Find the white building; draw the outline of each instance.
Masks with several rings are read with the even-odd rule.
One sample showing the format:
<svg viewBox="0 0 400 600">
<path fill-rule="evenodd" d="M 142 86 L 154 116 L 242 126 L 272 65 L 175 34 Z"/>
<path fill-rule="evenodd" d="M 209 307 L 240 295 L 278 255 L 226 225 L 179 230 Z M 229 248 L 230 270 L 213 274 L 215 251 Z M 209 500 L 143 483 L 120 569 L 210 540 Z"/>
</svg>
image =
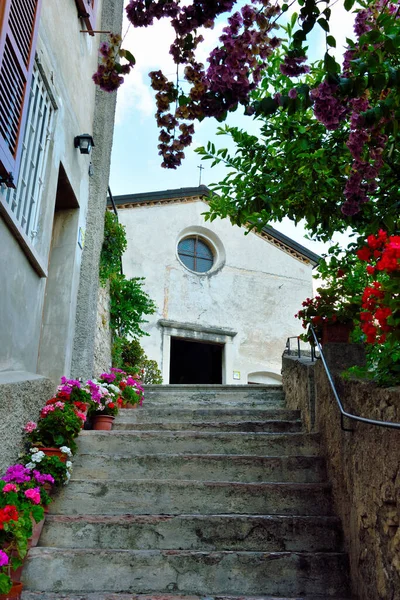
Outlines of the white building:
<svg viewBox="0 0 400 600">
<path fill-rule="evenodd" d="M 38 409 L 49 398 L 62 375 L 89 376 L 93 375 L 93 354 L 95 338 L 99 256 L 102 242 L 115 109 L 115 95 L 99 91 L 91 80 L 98 63 L 98 49 L 102 40 L 98 30 L 121 31 L 124 0 L 0 0 L 0 386 L 0 469 L 17 456 L 22 424 L 37 417 Z M 94 138 L 95 146 L 90 154 L 81 152 L 77 142 L 82 133 Z"/>
<path fill-rule="evenodd" d="M 245 229 L 233 225 L 227 220 L 206 221 L 203 215 L 207 210 L 207 187 L 201 186 L 160 192 L 119 196 L 115 198 L 119 219 L 126 228 L 128 247 L 123 259 L 124 274 L 128 277 L 146 277 L 145 288 L 158 307 L 157 313 L 149 317 L 149 322 L 144 328 L 150 336 L 141 338 L 141 343 L 149 357 L 157 361 L 162 371 L 164 383 L 220 383 L 229 384 L 260 383 L 276 383 L 280 381 L 281 356 L 287 337 L 300 333 L 300 323 L 294 316 L 305 298 L 312 295 L 312 269 L 318 262 L 318 256 L 289 238 L 269 227 L 258 233 L 245 234 Z"/>
</svg>

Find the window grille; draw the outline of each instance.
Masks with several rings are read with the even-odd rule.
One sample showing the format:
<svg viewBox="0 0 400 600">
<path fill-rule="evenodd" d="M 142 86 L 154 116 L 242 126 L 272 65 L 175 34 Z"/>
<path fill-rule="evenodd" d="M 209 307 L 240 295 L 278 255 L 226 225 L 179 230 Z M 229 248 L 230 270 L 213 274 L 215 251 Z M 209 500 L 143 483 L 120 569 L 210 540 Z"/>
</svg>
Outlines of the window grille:
<svg viewBox="0 0 400 600">
<path fill-rule="evenodd" d="M 207 272 L 213 267 L 214 257 L 212 252 L 208 245 L 201 239 L 197 236 L 185 238 L 178 243 L 178 254 L 183 264 L 191 270 L 196 272 L 203 273 Z"/>
<path fill-rule="evenodd" d="M 27 236 L 29 241 L 34 245 L 38 230 L 39 209 L 44 185 L 44 179 L 49 143 L 51 138 L 54 115 L 54 108 L 45 82 L 36 63 L 33 72 L 30 94 L 27 120 L 23 143 L 20 170 L 15 190 L 4 185 L 0 185 L 0 201 L 8 205 L 8 209 L 19 229 Z"/>
</svg>

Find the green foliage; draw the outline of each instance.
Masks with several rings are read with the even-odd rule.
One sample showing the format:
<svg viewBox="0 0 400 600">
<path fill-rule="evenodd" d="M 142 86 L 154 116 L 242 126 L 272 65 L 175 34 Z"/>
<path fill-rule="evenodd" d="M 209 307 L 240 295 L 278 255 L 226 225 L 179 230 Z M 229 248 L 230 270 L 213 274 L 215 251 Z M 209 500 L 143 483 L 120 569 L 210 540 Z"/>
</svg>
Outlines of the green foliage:
<svg viewBox="0 0 400 600">
<path fill-rule="evenodd" d="M 81 429 L 82 422 L 75 412 L 73 405 L 65 403 L 63 409 L 57 408 L 38 420 L 37 428 L 28 434 L 27 438 L 33 445 L 47 447 L 54 447 L 68 446 L 74 454 L 77 448 L 75 440 Z"/>
<path fill-rule="evenodd" d="M 140 325 L 147 322 L 142 316 L 152 314 L 157 310 L 155 305 L 143 288 L 143 284 L 144 278 L 138 278 L 126 279 L 124 275 L 118 274 L 114 274 L 110 279 L 110 294 L 111 298 L 110 309 L 110 326 L 113 331 L 118 331 L 120 336 L 139 336 L 148 335 L 141 329 Z"/>
<path fill-rule="evenodd" d="M 125 338 L 115 337 L 112 352 L 112 362 L 114 367 L 122 369 L 129 374 L 138 375 L 143 384 L 162 384 L 162 375 L 156 361 L 149 359 L 142 348 L 138 339 L 129 340 Z"/>
<path fill-rule="evenodd" d="M 121 266 L 121 257 L 127 246 L 126 234 L 124 225 L 119 224 L 117 216 L 109 211 L 106 211 L 105 215 L 104 232 L 104 239 L 100 259 L 99 275 L 101 283 L 104 285 L 112 274 L 120 272 Z"/>
<path fill-rule="evenodd" d="M 398 386 L 400 381 L 400 341 L 393 342 L 388 342 L 381 344 L 371 344 L 365 345 L 366 355 L 366 366 L 357 366 L 351 367 L 341 375 L 346 379 L 366 379 L 372 381 L 378 385 L 384 387 Z"/>
<path fill-rule="evenodd" d="M 142 370 L 142 382 L 145 384 L 162 384 L 163 381 L 161 372 L 156 361 L 149 359 L 145 358 L 141 364 Z"/>
<path fill-rule="evenodd" d="M 360 3 L 364 7 L 376 7 L 378 24 L 362 35 L 357 42 L 346 40 L 355 53 L 350 70 L 340 72 L 340 67 L 328 50 L 321 60 L 311 65 L 311 72 L 296 80 L 283 75 L 280 70 L 284 56 L 306 56 L 307 48 L 303 47 L 308 34 L 316 24 L 329 33 L 330 7 L 323 9 L 315 2 L 301 2 L 299 20 L 297 13 L 284 29 L 287 36 L 280 49 L 271 56 L 258 89 L 253 92 L 253 107 L 262 126 L 260 136 L 255 136 L 235 127 L 219 128 L 218 134 L 229 136 L 236 146 L 232 154 L 225 148 L 216 149 L 211 143 L 196 150 L 205 160 L 212 160 L 212 166 L 223 163 L 228 169 L 228 175 L 219 183 L 211 186 L 213 193 L 207 218 L 228 217 L 232 223 L 258 229 L 288 217 L 296 223 L 304 219 L 306 229 L 317 239 L 328 242 L 334 232 L 343 232 L 349 227 L 360 233 L 373 233 L 381 228 L 393 233 L 399 226 L 400 203 L 398 197 L 400 166 L 398 119 L 400 115 L 399 19 L 371 1 Z M 365 127 L 370 140 L 363 149 L 361 160 L 374 164 L 369 155 L 369 142 L 373 151 L 377 135 L 373 130 L 380 131 L 387 141 L 382 154 L 383 164 L 374 182 L 376 189 L 368 189 L 369 201 L 361 203 L 359 212 L 350 216 L 342 214 L 341 209 L 346 200 L 344 193 L 346 185 L 357 170 L 348 146 L 350 131 L 350 99 L 368 98 L 370 108 L 363 113 L 359 128 Z M 312 93 L 324 82 L 335 87 L 338 102 L 343 102 L 346 115 L 333 131 L 314 116 Z M 327 47 L 335 48 L 336 42 L 332 35 L 326 35 Z M 349 11 L 355 2 L 346 0 L 345 6 Z M 326 114 L 331 109 L 327 102 L 325 108 Z"/>
</svg>

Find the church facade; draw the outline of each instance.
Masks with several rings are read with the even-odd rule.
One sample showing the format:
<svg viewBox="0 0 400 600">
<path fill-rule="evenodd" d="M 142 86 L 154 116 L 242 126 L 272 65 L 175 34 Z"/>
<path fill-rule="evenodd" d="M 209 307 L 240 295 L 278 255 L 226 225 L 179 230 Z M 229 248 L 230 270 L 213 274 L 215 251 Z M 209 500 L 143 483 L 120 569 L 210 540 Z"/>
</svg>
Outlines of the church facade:
<svg viewBox="0 0 400 600">
<path fill-rule="evenodd" d="M 280 383 L 281 357 L 287 337 L 300 334 L 300 323 L 294 316 L 305 297 L 312 295 L 312 270 L 319 260 L 317 255 L 270 227 L 266 227 L 259 233 L 245 234 L 245 228 L 234 226 L 227 220 L 206 221 L 208 188 L 201 186 L 160 192 L 119 196 L 115 197 L 119 220 L 126 228 L 128 247 L 123 258 L 123 267 L 126 277 L 145 277 L 145 289 L 159 308 L 144 327 L 149 336 L 141 338 L 141 343 L 147 355 L 159 363 L 165 384 L 221 383 L 225 384 Z"/>
</svg>

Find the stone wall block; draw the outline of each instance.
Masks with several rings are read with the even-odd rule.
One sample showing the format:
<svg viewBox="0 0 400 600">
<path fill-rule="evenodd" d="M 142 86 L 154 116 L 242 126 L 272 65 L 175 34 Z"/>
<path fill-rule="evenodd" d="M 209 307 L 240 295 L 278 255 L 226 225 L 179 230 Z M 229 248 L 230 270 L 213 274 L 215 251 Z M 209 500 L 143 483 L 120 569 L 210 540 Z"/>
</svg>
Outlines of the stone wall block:
<svg viewBox="0 0 400 600">
<path fill-rule="evenodd" d="M 94 352 L 94 375 L 98 376 L 102 373 L 109 370 L 111 366 L 111 356 L 112 336 L 109 324 L 110 324 L 110 300 L 109 283 L 105 287 L 99 286 L 97 312 L 97 317 L 96 332 Z"/>
<path fill-rule="evenodd" d="M 4 373 L 0 374 L 0 437 L 1 443 L 0 466 L 0 475 L 11 464 L 15 463 L 18 459 L 18 455 L 23 448 L 22 443 L 23 433 L 22 429 L 29 420 L 37 421 L 40 410 L 47 400 L 53 396 L 56 388 L 54 382 L 46 378 L 21 372 Z"/>
<path fill-rule="evenodd" d="M 342 431 L 340 425 L 340 413 L 328 382 L 322 362 L 317 360 L 314 368 L 316 399 L 316 428 L 321 436 L 321 447 L 326 456 L 328 476 L 332 485 L 336 511 L 342 521 L 346 546 L 349 554 L 353 589 L 359 600 L 400 600 L 400 431 L 356 422 L 345 419 L 345 426 L 351 428 L 352 432 Z M 339 394 L 346 411 L 372 419 L 400 422 L 400 388 L 380 388 L 372 382 L 342 380 L 337 371 L 334 376 Z M 307 383 L 309 364 L 285 356 L 283 360 L 283 382 L 289 408 L 307 410 Z M 303 420 L 306 424 L 310 418 L 306 415 Z"/>
</svg>

